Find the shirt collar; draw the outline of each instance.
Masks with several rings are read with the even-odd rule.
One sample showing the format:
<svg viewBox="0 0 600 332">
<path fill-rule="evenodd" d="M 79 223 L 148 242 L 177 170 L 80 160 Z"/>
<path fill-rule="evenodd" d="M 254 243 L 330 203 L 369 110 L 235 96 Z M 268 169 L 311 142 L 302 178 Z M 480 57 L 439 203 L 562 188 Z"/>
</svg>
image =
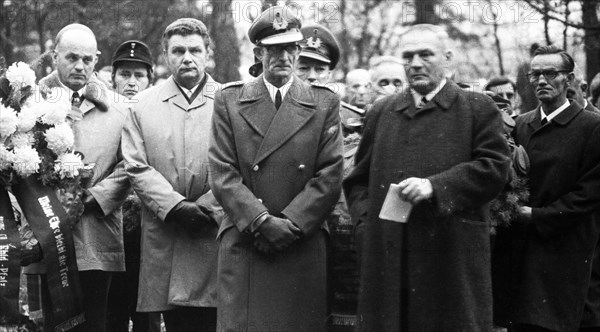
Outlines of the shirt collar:
<svg viewBox="0 0 600 332">
<path fill-rule="evenodd" d="M 569 107 L 570 103 L 567 98 L 564 104 L 546 116 L 542 108 L 542 106 L 540 106 L 541 119 L 547 119 L 548 122 L 552 120 L 554 118 L 564 110 Z"/>
<path fill-rule="evenodd" d="M 427 101 L 431 101 L 435 96 L 445 85 L 448 79 L 444 78 L 443 78 L 435 89 L 428 93 L 425 97 Z M 422 95 L 413 89 L 411 87 L 411 92 L 413 96 L 415 104 L 415 105 L 419 105 L 423 97 L 423 95 Z"/>
<path fill-rule="evenodd" d="M 193 95 L 193 94 L 198 87 L 199 87 L 200 83 L 199 83 L 190 89 L 188 89 L 180 85 L 179 86 L 182 91 L 186 94 L 188 98 Z"/>
<path fill-rule="evenodd" d="M 73 93 L 77 92 L 79 94 L 80 98 L 83 97 L 87 84 L 79 90 L 77 91 L 72 90 L 65 85 L 59 80 L 62 90 L 65 92 L 70 104 Z"/>
<path fill-rule="evenodd" d="M 279 88 L 275 87 L 274 85 L 267 81 L 264 75 L 263 76 L 263 80 L 269 93 L 272 100 L 275 101 L 277 90 L 281 90 L 282 99 L 282 101 L 285 97 L 293 82 L 294 77 L 292 76 L 289 81 Z"/>
</svg>

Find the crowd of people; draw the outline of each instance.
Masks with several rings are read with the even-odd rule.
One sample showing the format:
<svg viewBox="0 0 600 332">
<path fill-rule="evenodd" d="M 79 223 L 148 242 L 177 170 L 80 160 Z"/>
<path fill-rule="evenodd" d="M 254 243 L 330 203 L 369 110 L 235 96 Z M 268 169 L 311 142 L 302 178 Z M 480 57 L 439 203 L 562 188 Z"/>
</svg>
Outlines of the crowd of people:
<svg viewBox="0 0 600 332">
<path fill-rule="evenodd" d="M 83 24 L 68 24 L 54 39 L 54 71 L 39 83 L 72 104 L 75 146 L 95 168 L 94 179 L 83 195 L 84 212 L 73 233 L 86 322 L 74 328 L 83 331 L 128 331 L 132 320 L 134 331 L 160 331 L 162 320 L 167 331 L 326 331 L 335 315 L 349 317 L 346 328 L 361 331 L 490 331 L 501 326 L 511 331 L 599 331 L 600 327 L 600 114 L 597 108 L 600 79 L 592 81 L 591 90 L 570 54 L 555 46 L 532 46 L 531 61 L 523 66 L 528 92 L 507 77 L 494 77 L 477 93 L 469 83 L 455 81 L 451 72 L 453 57 L 447 32 L 441 27 L 425 24 L 411 26 L 402 35 L 397 57 L 384 56 L 373 59 L 368 68 L 348 71 L 342 92 L 331 88 L 332 73 L 340 61 L 340 47 L 334 35 L 325 26 L 304 23 L 286 6 L 273 6 L 262 13 L 247 31 L 257 63 L 250 68 L 253 80 L 217 83 L 205 70 L 213 42 L 205 25 L 195 18 L 180 18 L 165 28 L 160 45 L 171 77 L 154 86 L 154 58 L 144 41 L 125 40 L 114 52 L 110 76 L 94 72 L 98 50 L 94 33 Z M 492 201 L 507 192 L 517 175 L 526 177 L 529 200 L 511 203 L 516 215 L 504 224 L 493 223 Z M 46 289 L 43 261 L 25 266 L 26 274 L 40 276 L 42 329 L 54 330 L 53 301 Z M 385 205 L 399 218 L 383 213 Z"/>
</svg>

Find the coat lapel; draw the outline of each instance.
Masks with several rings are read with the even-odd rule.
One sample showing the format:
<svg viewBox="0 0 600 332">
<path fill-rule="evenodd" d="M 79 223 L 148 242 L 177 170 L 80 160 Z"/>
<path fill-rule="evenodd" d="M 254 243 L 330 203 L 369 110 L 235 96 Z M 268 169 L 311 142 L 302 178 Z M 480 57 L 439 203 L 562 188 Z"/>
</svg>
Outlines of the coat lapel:
<svg viewBox="0 0 600 332">
<path fill-rule="evenodd" d="M 408 88 L 398 95 L 397 108 L 398 111 L 403 111 L 408 117 L 413 118 L 420 113 L 426 112 L 432 109 L 439 108 L 443 110 L 448 110 L 457 96 L 460 88 L 451 81 L 447 81 L 443 88 L 425 105 L 421 109 L 417 109 L 415 105 L 413 96 Z"/>
<path fill-rule="evenodd" d="M 244 85 L 240 97 L 240 102 L 243 106 L 239 110 L 240 115 L 260 136 L 264 138 L 277 110 L 275 108 L 273 101 L 268 97 L 269 95 L 266 87 L 262 80 L 262 76 Z"/>
<path fill-rule="evenodd" d="M 282 104 L 270 124 L 254 160 L 254 164 L 257 164 L 284 144 L 306 124 L 314 114 L 315 110 L 314 96 L 313 96 L 309 86 L 301 82 L 299 78 L 295 77 L 291 87 L 283 100 Z M 262 98 L 271 101 L 265 87 L 265 93 Z"/>
</svg>

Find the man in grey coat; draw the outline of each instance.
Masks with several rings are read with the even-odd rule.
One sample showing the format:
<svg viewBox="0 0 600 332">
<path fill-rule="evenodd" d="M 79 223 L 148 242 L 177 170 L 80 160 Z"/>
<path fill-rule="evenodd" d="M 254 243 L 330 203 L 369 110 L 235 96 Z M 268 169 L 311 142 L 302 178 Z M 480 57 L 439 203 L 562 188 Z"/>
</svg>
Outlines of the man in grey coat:
<svg viewBox="0 0 600 332">
<path fill-rule="evenodd" d="M 221 209 L 214 199 L 208 183 L 208 141 L 213 108 L 213 97 L 219 85 L 204 71 L 208 57 L 208 50 L 211 43 L 206 26 L 196 19 L 184 18 L 175 21 L 166 28 L 162 39 L 164 55 L 172 76 L 161 84 L 146 90 L 136 96 L 139 102 L 132 107 L 123 135 L 123 151 L 127 173 L 135 190 L 142 202 L 142 242 L 138 303 L 137 310 L 143 312 L 162 312 L 167 331 L 214 331 L 216 327 L 216 297 L 217 247 L 215 240 L 217 232 L 216 220 L 220 220 Z"/>
</svg>

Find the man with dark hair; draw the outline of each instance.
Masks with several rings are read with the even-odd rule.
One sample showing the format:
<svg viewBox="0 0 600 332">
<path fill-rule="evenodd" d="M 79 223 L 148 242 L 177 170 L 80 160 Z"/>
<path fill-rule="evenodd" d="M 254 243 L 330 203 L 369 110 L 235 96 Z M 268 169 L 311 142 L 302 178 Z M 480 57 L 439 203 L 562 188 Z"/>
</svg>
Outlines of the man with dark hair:
<svg viewBox="0 0 600 332">
<path fill-rule="evenodd" d="M 340 195 L 342 175 L 342 136 L 339 118 L 339 97 L 326 87 L 307 84 L 293 74 L 300 50 L 298 42 L 304 39 L 300 31 L 301 23 L 291 8 L 286 6 L 274 6 L 262 13 L 252 24 L 248 33 L 250 40 L 255 44 L 254 55 L 262 62 L 263 74 L 250 82 L 237 82 L 229 84 L 216 94 L 209 154 L 211 164 L 210 183 L 217 199 L 223 206 L 228 216 L 221 225 L 218 237 L 220 244 L 219 265 L 218 324 L 221 331 L 283 330 L 292 331 L 325 331 L 327 314 L 326 305 L 326 221 Z"/>
<path fill-rule="evenodd" d="M 83 194 L 84 212 L 80 221 L 74 226 L 73 233 L 77 262 L 84 298 L 84 307 L 86 322 L 81 327 L 81 331 L 105 331 L 108 290 L 114 272 L 125 271 L 121 207 L 130 189 L 129 182 L 124 171 L 120 148 L 121 134 L 126 118 L 126 112 L 118 108 L 110 99 L 106 86 L 92 75 L 97 59 L 97 45 L 94 33 L 86 26 L 79 24 L 69 24 L 58 32 L 56 39 L 56 46 L 53 56 L 57 70 L 41 80 L 40 85 L 51 89 L 59 100 L 68 99 L 73 107 L 68 117 L 72 125 L 75 138 L 74 150 L 80 152 L 84 156 L 83 163 L 95 165 L 93 181 Z"/>
<path fill-rule="evenodd" d="M 359 331 L 490 331 L 492 327 L 492 301 L 490 267 L 490 225 L 486 220 L 487 204 L 503 189 L 509 169 L 509 150 L 504 138 L 500 113 L 490 98 L 478 93 L 465 91 L 445 77 L 453 55 L 447 45 L 449 37 L 441 27 L 423 24 L 410 27 L 401 37 L 400 49 L 410 88 L 377 101 L 367 115 L 364 132 L 355 159 L 356 166 L 343 185 L 353 221 L 360 258 L 360 291 L 357 317 Z M 385 199 L 394 202 L 389 209 L 401 215 L 392 217 L 380 214 Z"/>
<path fill-rule="evenodd" d="M 172 76 L 164 82 L 135 96 L 139 101 L 132 106 L 129 118 L 123 133 L 123 152 L 126 162 L 126 170 L 133 187 L 143 203 L 142 210 L 142 229 L 140 278 L 137 310 L 141 312 L 162 312 L 167 331 L 216 331 L 216 298 L 217 246 L 215 240 L 219 223 L 223 216 L 222 210 L 215 200 L 208 182 L 208 144 L 213 105 L 214 94 L 219 86 L 205 71 L 210 43 L 210 39 L 207 28 L 201 21 L 190 18 L 181 18 L 170 24 L 163 34 L 164 57 Z"/>
<path fill-rule="evenodd" d="M 498 96 L 510 102 L 508 106 L 509 110 L 508 114 L 511 115 L 513 114 L 515 103 L 515 96 L 516 85 L 509 78 L 502 76 L 498 77 L 494 77 L 488 81 L 488 82 L 484 87 L 484 91 L 492 92 L 493 96 Z"/>
<path fill-rule="evenodd" d="M 154 62 L 150 50 L 146 44 L 137 40 L 130 40 L 124 42 L 118 47 L 113 55 L 112 62 L 112 70 L 111 79 L 113 88 L 117 93 L 130 99 L 139 92 L 148 88 L 153 78 L 153 66 Z"/>
<path fill-rule="evenodd" d="M 496 241 L 497 248 L 504 248 L 497 254 L 506 256 L 509 266 L 499 268 L 506 273 L 508 289 L 495 289 L 495 319 L 498 324 L 511 327 L 515 331 L 577 331 L 580 326 L 590 278 L 592 259 L 598 238 L 597 220 L 600 195 L 600 115 L 586 110 L 574 100 L 567 100 L 567 91 L 574 79 L 574 61 L 570 55 L 556 46 L 544 46 L 536 50 L 528 77 L 540 103 L 538 108 L 517 118 L 514 132 L 515 142 L 525 148 L 530 160 L 529 180 L 530 190 L 529 204 L 520 208 L 521 222 L 513 223 L 509 229 L 499 231 Z"/>
</svg>

